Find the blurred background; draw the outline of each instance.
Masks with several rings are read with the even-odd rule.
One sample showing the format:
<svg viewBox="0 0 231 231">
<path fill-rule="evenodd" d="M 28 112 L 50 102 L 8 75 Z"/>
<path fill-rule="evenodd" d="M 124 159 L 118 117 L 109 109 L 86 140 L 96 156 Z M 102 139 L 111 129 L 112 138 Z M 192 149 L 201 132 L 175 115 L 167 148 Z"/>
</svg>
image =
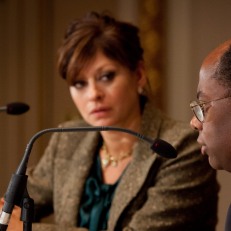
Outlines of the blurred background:
<svg viewBox="0 0 231 231">
<path fill-rule="evenodd" d="M 28 142 L 35 133 L 46 128 L 55 127 L 61 122 L 76 116 L 77 112 L 70 98 L 66 83 L 58 75 L 56 67 L 56 53 L 66 27 L 71 20 L 82 15 L 89 10 L 103 11 L 108 9 L 116 18 L 133 23 L 140 27 L 142 43 L 144 48 L 148 74 L 154 91 L 157 105 L 168 114 L 176 119 L 189 122 L 192 115 L 189 105 L 190 100 L 196 98 L 196 91 L 199 69 L 202 61 L 209 51 L 222 42 L 231 38 L 231 0 L 83 0 L 0 0 L 0 107 L 12 102 L 19 101 L 30 104 L 30 110 L 26 113 L 18 116 L 8 115 L 4 113 L 0 113 L 0 195 L 4 195 L 11 176 L 15 171 L 21 160 Z M 217 231 L 223 231 L 226 211 L 231 199 L 230 175 L 220 170 L 218 177 L 221 187 L 219 202 L 219 210 Z M 35 164 L 41 156 L 51 134 L 47 134 L 37 140 L 32 151 L 29 165 Z"/>
</svg>

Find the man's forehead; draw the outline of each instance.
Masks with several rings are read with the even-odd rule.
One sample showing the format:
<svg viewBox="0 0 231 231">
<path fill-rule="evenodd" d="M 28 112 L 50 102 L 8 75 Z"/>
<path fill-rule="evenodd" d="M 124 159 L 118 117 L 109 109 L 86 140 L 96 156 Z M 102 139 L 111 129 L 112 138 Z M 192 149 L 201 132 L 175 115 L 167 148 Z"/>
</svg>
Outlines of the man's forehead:
<svg viewBox="0 0 231 231">
<path fill-rule="evenodd" d="M 209 53 L 209 54 L 205 59 L 203 63 L 205 65 L 216 65 L 218 64 L 221 57 L 228 49 L 231 45 L 231 40 L 229 40 L 220 45 Z"/>
</svg>

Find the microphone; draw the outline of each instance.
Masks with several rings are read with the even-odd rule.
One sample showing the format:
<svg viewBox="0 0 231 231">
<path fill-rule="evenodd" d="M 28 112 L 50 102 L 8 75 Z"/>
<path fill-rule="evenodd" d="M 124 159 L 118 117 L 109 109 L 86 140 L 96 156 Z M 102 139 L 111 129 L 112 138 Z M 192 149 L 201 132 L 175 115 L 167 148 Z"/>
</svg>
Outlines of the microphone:
<svg viewBox="0 0 231 231">
<path fill-rule="evenodd" d="M 10 103 L 5 106 L 0 107 L 0 112 L 6 112 L 8 114 L 13 115 L 17 115 L 22 114 L 28 111 L 30 107 L 26 104 L 21 102 L 12 102 L 14 103 Z"/>
<path fill-rule="evenodd" d="M 136 137 L 151 144 L 150 148 L 152 151 L 165 158 L 173 158 L 177 157 L 177 152 L 173 146 L 167 142 L 163 140 L 158 138 L 154 139 L 154 140 L 141 134 L 128 129 L 109 126 L 89 126 L 85 127 L 79 127 L 57 128 L 50 128 L 42 130 L 35 134 L 30 140 L 27 145 L 23 158 L 20 163 L 15 173 L 12 177 L 6 192 L 4 199 L 4 205 L 0 217 L 0 231 L 6 231 L 14 205 L 20 205 L 23 197 L 27 196 L 28 198 L 28 193 L 26 187 L 27 179 L 26 172 L 29 159 L 32 148 L 35 141 L 41 136 L 46 133 L 61 132 L 82 132 L 105 131 L 116 131 L 120 132 L 127 133 Z"/>
</svg>

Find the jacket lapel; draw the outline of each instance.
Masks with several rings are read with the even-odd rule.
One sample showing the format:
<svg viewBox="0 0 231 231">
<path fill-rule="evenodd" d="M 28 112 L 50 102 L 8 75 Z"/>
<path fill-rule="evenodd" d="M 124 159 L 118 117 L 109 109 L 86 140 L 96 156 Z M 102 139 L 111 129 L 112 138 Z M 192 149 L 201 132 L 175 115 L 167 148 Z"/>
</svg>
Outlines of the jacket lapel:
<svg viewBox="0 0 231 231">
<path fill-rule="evenodd" d="M 93 163 L 95 151 L 99 141 L 99 134 L 96 132 L 89 132 L 82 140 L 81 144 L 77 145 L 78 150 L 74 150 L 73 161 L 70 166 L 69 170 L 68 183 L 63 186 L 61 193 L 65 194 L 64 200 L 62 203 L 62 208 L 58 209 L 60 212 L 57 218 L 62 220 L 63 223 L 67 222 L 68 224 L 75 225 L 77 220 L 77 212 L 79 208 L 81 197 L 86 179 Z M 120 216 L 124 210 L 137 195 L 145 181 L 152 165 L 156 159 L 156 154 L 154 154 L 150 148 L 151 145 L 143 141 L 139 141 L 133 152 L 133 160 L 126 170 L 118 185 L 115 193 L 110 211 L 109 225 L 108 230 L 114 230 L 116 224 Z M 141 134 L 150 137 L 157 138 L 161 122 L 158 112 L 152 109 L 150 110 L 144 110 Z"/>
<path fill-rule="evenodd" d="M 145 181 L 151 167 L 156 158 L 156 155 L 153 155 L 150 150 L 144 150 L 148 148 L 139 145 L 134 151 L 134 157 L 135 157 L 128 167 L 121 180 L 116 190 L 113 200 L 110 212 L 109 226 L 109 230 L 114 230 L 116 224 L 120 216 L 129 203 L 136 197 Z M 144 154 L 142 157 L 140 153 L 145 153 L 145 152 L 150 154 L 145 156 Z"/>
<path fill-rule="evenodd" d="M 56 219 L 62 220 L 62 223 L 71 225 L 75 226 L 77 221 L 77 212 L 79 208 L 82 194 L 84 188 L 84 184 L 91 168 L 94 159 L 95 149 L 97 145 L 98 141 L 98 136 L 94 131 L 93 133 L 89 132 L 90 133 L 85 136 L 80 145 L 77 145 L 78 149 L 74 150 L 73 159 L 72 157 L 71 162 L 67 166 L 69 167 L 67 179 L 68 183 L 63 185 L 60 193 L 66 196 L 61 197 L 63 198 L 61 209 L 59 209 L 59 214 Z"/>
<path fill-rule="evenodd" d="M 117 188 L 115 193 L 110 211 L 109 225 L 108 230 L 114 230 L 119 218 L 122 213 L 132 200 L 136 197 L 146 180 L 150 170 L 157 157 L 157 155 L 150 149 L 151 145 L 143 141 L 139 141 L 136 146 L 133 153 L 133 160 L 128 167 L 121 180 Z M 160 128 L 161 123 L 161 119 L 158 115 L 158 112 L 151 109 L 148 111 L 144 111 L 143 118 L 141 134 L 153 139 L 158 137 L 158 133 Z"/>
</svg>

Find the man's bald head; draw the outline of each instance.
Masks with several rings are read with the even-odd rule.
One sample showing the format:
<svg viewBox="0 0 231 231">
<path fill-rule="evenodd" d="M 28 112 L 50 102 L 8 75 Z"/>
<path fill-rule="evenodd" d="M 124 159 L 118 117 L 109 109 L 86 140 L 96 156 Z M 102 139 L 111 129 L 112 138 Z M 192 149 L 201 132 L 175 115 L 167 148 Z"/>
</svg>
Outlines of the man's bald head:
<svg viewBox="0 0 231 231">
<path fill-rule="evenodd" d="M 205 70 L 207 71 L 209 70 L 211 74 L 211 77 L 216 79 L 217 80 L 223 85 L 227 87 L 230 91 L 231 93 L 231 40 L 227 40 L 227 41 L 223 43 L 210 52 L 209 54 L 204 60 L 201 67 L 201 72 Z"/>
</svg>

